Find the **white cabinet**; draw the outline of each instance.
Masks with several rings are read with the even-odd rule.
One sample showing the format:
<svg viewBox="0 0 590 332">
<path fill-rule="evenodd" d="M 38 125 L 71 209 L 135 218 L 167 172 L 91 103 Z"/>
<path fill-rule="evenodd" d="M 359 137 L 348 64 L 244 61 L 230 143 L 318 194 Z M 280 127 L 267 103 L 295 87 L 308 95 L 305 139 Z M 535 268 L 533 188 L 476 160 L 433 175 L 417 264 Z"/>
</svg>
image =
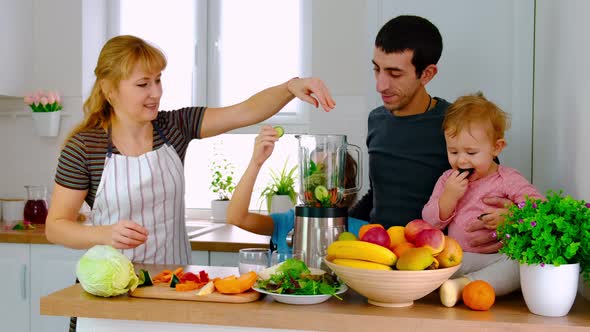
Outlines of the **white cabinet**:
<svg viewBox="0 0 590 332">
<path fill-rule="evenodd" d="M 194 265 L 209 266 L 209 252 L 207 251 L 192 251 L 191 254 L 191 264 Z"/>
<path fill-rule="evenodd" d="M 23 96 L 30 87 L 30 83 L 32 79 L 33 57 L 33 0 L 0 0 L 0 44 L 2 48 L 0 56 L 0 95 L 15 96 Z"/>
<path fill-rule="evenodd" d="M 30 323 L 29 316 L 31 299 L 29 272 L 30 265 L 29 262 L 30 246 L 27 244 L 12 244 L 0 243 L 0 326 L 0 330 L 4 331 L 19 332 L 28 332 L 30 329 Z"/>
<path fill-rule="evenodd" d="M 83 250 L 74 250 L 55 245 L 31 245 L 30 258 L 30 278 L 31 290 L 30 323 L 31 331 L 40 332 L 66 331 L 69 323 L 69 317 L 45 316 L 40 315 L 40 298 L 58 290 L 65 288 L 74 284 L 76 279 L 75 272 L 76 265 L 79 258 L 87 251 Z"/>
<path fill-rule="evenodd" d="M 0 243 L 0 331 L 23 332 L 66 331 L 70 319 L 65 317 L 40 316 L 40 298 L 53 292 L 59 290 L 75 283 L 75 267 L 78 260 L 85 251 L 81 250 L 73 250 L 54 245 L 38 245 L 7 243 Z"/>
</svg>

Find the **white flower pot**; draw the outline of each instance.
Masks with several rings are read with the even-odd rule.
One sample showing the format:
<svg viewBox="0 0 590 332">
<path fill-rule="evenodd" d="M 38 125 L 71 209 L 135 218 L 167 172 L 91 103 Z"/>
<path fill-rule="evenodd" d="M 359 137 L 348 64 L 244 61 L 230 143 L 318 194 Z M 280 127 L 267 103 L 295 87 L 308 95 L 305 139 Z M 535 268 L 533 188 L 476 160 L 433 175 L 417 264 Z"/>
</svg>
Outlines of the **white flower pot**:
<svg viewBox="0 0 590 332">
<path fill-rule="evenodd" d="M 227 209 L 228 206 L 230 201 L 228 200 L 212 200 L 211 203 L 211 218 L 212 218 L 214 222 L 224 222 L 226 221 Z"/>
<path fill-rule="evenodd" d="M 580 268 L 578 263 L 555 266 L 547 263 L 543 266 L 535 265 L 520 264 L 520 277 L 522 293 L 529 311 L 535 314 L 545 316 L 556 317 L 565 316 L 570 310 L 574 302 L 578 288 L 578 283 Z"/>
<path fill-rule="evenodd" d="M 288 211 L 294 207 L 294 205 L 290 199 L 288 195 L 274 195 L 271 200 L 271 207 L 269 212 L 272 213 L 279 213 Z"/>
<path fill-rule="evenodd" d="M 49 137 L 53 137 L 58 136 L 59 132 L 61 113 L 61 111 L 57 111 L 53 112 L 32 112 L 32 116 L 34 124 L 36 131 L 39 136 Z"/>
</svg>

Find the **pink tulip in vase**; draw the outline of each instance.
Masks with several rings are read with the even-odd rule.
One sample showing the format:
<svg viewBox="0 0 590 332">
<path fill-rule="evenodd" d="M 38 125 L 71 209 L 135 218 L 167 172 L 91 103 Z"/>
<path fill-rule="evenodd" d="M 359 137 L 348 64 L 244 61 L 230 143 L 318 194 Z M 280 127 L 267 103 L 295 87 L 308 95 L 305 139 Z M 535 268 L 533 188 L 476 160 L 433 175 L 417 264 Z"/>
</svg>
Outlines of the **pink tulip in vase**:
<svg viewBox="0 0 590 332">
<path fill-rule="evenodd" d="M 59 93 L 55 91 L 44 91 L 40 90 L 34 93 L 28 94 L 24 97 L 24 102 L 31 108 L 33 121 L 37 132 L 39 136 L 54 137 L 58 135 L 59 129 L 62 105 L 61 104 L 61 98 Z"/>
</svg>

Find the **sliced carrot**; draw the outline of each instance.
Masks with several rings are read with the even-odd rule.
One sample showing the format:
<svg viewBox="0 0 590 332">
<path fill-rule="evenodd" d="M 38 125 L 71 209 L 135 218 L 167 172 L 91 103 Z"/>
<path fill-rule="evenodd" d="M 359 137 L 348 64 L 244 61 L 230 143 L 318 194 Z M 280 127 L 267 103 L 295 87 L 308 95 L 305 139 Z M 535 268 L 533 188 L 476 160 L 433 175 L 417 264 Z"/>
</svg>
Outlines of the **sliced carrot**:
<svg viewBox="0 0 590 332">
<path fill-rule="evenodd" d="M 178 291 L 186 291 L 195 290 L 198 288 L 199 288 L 196 283 L 184 284 L 180 284 L 180 283 L 175 285 L 175 290 Z"/>
<path fill-rule="evenodd" d="M 157 280 L 163 282 L 169 282 L 171 280 L 172 276 L 172 274 L 166 274 L 168 275 L 157 276 L 151 279 L 153 280 Z"/>
<path fill-rule="evenodd" d="M 180 283 L 175 285 L 175 290 L 178 291 L 187 291 L 199 289 L 203 287 L 206 283 L 202 282 L 196 283 L 198 282 L 193 282 L 189 283 Z"/>
</svg>

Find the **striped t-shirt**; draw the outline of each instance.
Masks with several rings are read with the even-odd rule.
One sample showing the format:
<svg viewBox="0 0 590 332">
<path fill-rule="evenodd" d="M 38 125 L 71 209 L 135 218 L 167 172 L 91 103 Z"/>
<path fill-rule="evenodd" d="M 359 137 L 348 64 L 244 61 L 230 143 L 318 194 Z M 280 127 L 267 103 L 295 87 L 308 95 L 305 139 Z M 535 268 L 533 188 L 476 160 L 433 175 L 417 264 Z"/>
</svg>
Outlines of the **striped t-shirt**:
<svg viewBox="0 0 590 332">
<path fill-rule="evenodd" d="M 60 155 L 56 172 L 55 183 L 70 189 L 79 190 L 89 190 L 85 200 L 89 206 L 93 206 L 96 193 L 103 171 L 108 148 L 108 135 L 102 128 L 98 128 L 78 133 L 68 140 Z M 173 111 L 160 111 L 154 122 L 161 130 L 166 138 L 174 148 L 183 162 L 190 141 L 195 138 L 200 138 L 200 130 L 203 117 L 206 107 L 191 107 Z M 153 150 L 160 148 L 165 142 L 154 127 L 153 134 Z M 113 153 L 121 154 L 113 143 Z"/>
</svg>

